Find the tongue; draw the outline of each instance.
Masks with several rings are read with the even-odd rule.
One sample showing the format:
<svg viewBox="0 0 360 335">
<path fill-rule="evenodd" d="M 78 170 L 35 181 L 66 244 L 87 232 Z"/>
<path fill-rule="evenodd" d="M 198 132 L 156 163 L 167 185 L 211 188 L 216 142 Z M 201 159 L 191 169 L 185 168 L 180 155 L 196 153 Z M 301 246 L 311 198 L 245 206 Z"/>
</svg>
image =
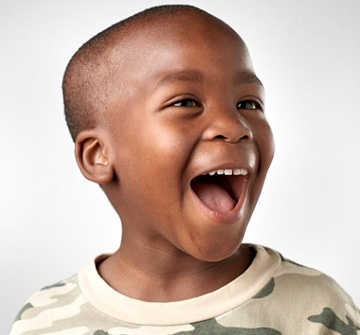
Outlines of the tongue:
<svg viewBox="0 0 360 335">
<path fill-rule="evenodd" d="M 225 213 L 231 211 L 235 206 L 235 202 L 226 190 L 215 184 L 207 183 L 200 183 L 193 185 L 194 191 L 198 197 L 206 206 L 215 211 Z"/>
</svg>

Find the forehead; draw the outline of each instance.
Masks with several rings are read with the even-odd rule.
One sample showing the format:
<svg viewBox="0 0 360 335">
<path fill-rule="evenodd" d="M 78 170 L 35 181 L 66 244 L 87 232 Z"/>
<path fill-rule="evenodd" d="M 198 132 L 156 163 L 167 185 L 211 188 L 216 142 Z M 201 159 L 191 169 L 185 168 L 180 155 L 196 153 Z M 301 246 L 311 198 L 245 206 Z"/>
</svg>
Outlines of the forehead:
<svg viewBox="0 0 360 335">
<path fill-rule="evenodd" d="M 134 72 L 138 69 L 147 72 L 152 70 L 159 64 L 166 65 L 168 61 L 174 71 L 177 68 L 181 69 L 183 64 L 199 63 L 211 60 L 225 64 L 232 60 L 231 64 L 236 63 L 239 68 L 243 67 L 252 70 L 251 60 L 246 47 L 244 43 L 237 33 L 223 22 L 210 15 L 195 11 L 187 11 L 158 18 L 152 18 L 134 23 L 118 44 L 115 40 L 112 56 L 114 63 L 122 63 L 124 72 Z"/>
</svg>

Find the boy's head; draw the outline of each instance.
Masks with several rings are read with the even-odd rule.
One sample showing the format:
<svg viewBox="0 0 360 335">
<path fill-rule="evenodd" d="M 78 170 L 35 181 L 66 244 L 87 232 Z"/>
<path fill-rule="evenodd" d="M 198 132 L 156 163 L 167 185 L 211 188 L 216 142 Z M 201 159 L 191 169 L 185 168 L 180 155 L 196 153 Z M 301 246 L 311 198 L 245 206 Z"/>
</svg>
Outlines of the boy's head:
<svg viewBox="0 0 360 335">
<path fill-rule="evenodd" d="M 147 10 L 109 28 L 89 41 L 74 55 L 66 71 L 63 85 L 66 116 L 71 133 L 75 141 L 77 162 L 85 177 L 101 185 L 122 221 L 122 245 L 129 250 L 151 250 L 164 253 L 177 252 L 184 253 L 201 260 L 216 261 L 230 256 L 240 246 L 248 222 L 258 199 L 274 151 L 272 133 L 264 115 L 264 92 L 261 82 L 255 75 L 249 54 L 243 41 L 229 26 L 207 13 L 191 6 L 163 6 Z"/>
</svg>

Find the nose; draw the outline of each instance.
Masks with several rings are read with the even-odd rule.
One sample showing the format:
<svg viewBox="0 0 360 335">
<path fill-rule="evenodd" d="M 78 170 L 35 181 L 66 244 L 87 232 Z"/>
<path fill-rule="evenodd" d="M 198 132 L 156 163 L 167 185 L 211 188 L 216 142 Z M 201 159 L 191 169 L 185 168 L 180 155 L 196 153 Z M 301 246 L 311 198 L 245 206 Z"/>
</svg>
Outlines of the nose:
<svg viewBox="0 0 360 335">
<path fill-rule="evenodd" d="M 251 140 L 253 136 L 252 132 L 246 120 L 239 112 L 236 108 L 233 110 L 226 110 L 223 108 L 219 108 L 216 112 L 212 113 L 211 117 L 208 117 L 211 119 L 208 127 L 205 131 L 203 135 L 203 139 L 206 140 L 220 139 L 230 143 L 236 143 L 242 140 Z"/>
</svg>

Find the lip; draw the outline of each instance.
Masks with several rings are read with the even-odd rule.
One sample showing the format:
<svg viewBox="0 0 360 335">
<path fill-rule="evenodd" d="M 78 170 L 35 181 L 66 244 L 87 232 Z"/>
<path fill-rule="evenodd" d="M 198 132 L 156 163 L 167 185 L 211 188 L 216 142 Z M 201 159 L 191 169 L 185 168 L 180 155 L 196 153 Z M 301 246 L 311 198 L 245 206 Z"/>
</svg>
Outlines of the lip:
<svg viewBox="0 0 360 335">
<path fill-rule="evenodd" d="M 214 222 L 218 224 L 233 224 L 238 222 L 245 205 L 248 193 L 250 180 L 253 173 L 253 169 L 250 166 L 243 163 L 239 164 L 232 162 L 230 163 L 223 163 L 219 165 L 215 165 L 208 169 L 202 171 L 194 177 L 191 180 L 189 184 L 191 192 L 191 195 L 196 205 L 200 210 L 209 220 Z M 197 177 L 220 169 L 244 169 L 247 171 L 247 175 L 236 176 L 241 178 L 241 191 L 240 196 L 235 206 L 231 211 L 224 213 L 215 211 L 206 206 L 198 197 L 191 186 L 191 181 Z"/>
</svg>

